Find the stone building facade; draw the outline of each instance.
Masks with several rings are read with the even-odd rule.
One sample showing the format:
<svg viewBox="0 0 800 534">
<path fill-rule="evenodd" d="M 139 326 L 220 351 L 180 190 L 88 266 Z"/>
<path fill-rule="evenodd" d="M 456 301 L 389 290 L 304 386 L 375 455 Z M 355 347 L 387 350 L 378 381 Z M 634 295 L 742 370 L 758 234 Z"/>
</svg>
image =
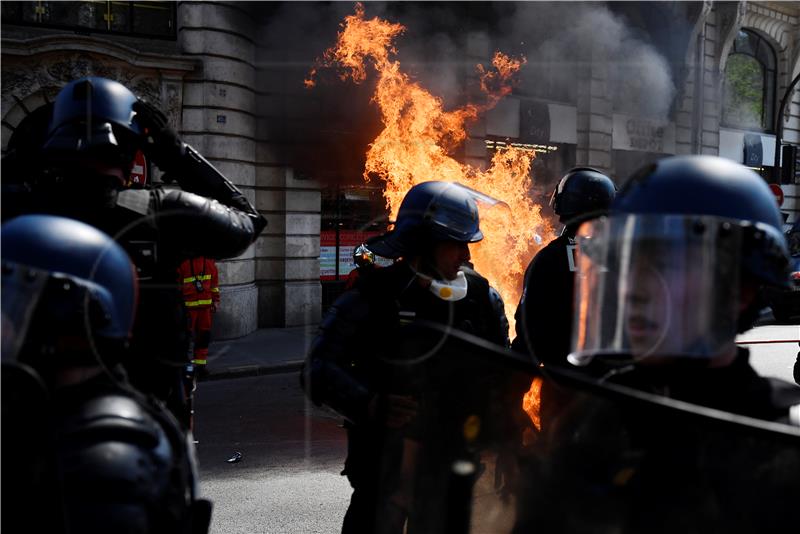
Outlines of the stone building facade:
<svg viewBox="0 0 800 534">
<path fill-rule="evenodd" d="M 62 85 L 77 77 L 97 75 L 119 80 L 140 96 L 159 104 L 181 135 L 242 190 L 268 220 L 268 227 L 242 257 L 220 262 L 221 306 L 214 323 L 217 338 L 239 337 L 261 327 L 313 324 L 319 321 L 321 293 L 318 270 L 320 202 L 319 188 L 307 179 L 298 179 L 281 151 L 281 140 L 268 137 L 264 125 L 280 107 L 281 89 L 260 89 L 257 80 L 265 78 L 265 69 L 258 65 L 260 20 L 250 4 L 233 2 L 180 2 L 172 6 L 173 37 L 142 37 L 120 33 L 56 28 L 43 24 L 15 24 L 4 16 L 2 32 L 2 144 L 4 151 L 16 125 L 33 109 L 52 100 Z M 46 10 L 48 2 L 25 2 Z M 264 101 L 274 104 L 258 108 Z"/>
<path fill-rule="evenodd" d="M 782 145 L 800 146 L 800 92 L 791 84 L 800 74 L 800 4 L 779 2 L 705 2 L 684 3 L 619 3 L 614 14 L 635 25 L 653 38 L 639 43 L 654 48 L 656 53 L 672 61 L 671 76 L 676 86 L 668 110 L 662 114 L 635 113 L 619 108 L 619 92 L 635 93 L 638 79 L 612 80 L 614 68 L 622 59 L 600 46 L 590 52 L 592 59 L 575 72 L 576 86 L 571 99 L 567 92 L 541 97 L 526 95 L 524 89 L 490 113 L 484 128 L 473 132 L 473 139 L 480 140 L 506 136 L 519 140 L 525 136 L 520 117 L 526 106 L 544 105 L 551 125 L 550 132 L 528 142 L 551 144 L 572 150 L 564 160 L 565 166 L 588 165 L 608 173 L 619 182 L 644 163 L 672 154 L 710 154 L 729 158 L 758 170 L 768 181 L 781 183 L 785 198 L 782 208 L 789 224 L 800 216 L 800 175 L 795 152 L 783 151 L 783 177 L 775 168 L 776 122 L 781 101 L 786 98 L 786 105 L 780 118 Z M 725 114 L 728 59 L 737 54 L 741 57 L 745 36 L 758 43 L 765 54 L 774 54 L 773 65 L 762 65 L 764 78 L 763 124 L 734 124 Z M 657 25 L 684 28 L 680 46 L 657 34 Z M 649 28 L 646 13 L 653 9 Z M 471 155 L 480 157 L 479 149 Z"/>
<path fill-rule="evenodd" d="M 314 16 L 317 5 L 291 7 L 303 16 L 286 18 L 287 6 L 277 3 L 190 1 L 157 4 L 170 10 L 161 35 L 141 35 L 136 32 L 136 10 L 148 4 L 129 2 L 129 12 L 88 13 L 104 28 L 76 19 L 77 28 L 47 24 L 48 13 L 59 8 L 54 2 L 3 2 L 2 51 L 2 150 L 24 116 L 53 97 L 68 80 L 91 74 L 117 79 L 148 100 L 161 104 L 176 130 L 244 191 L 268 221 L 268 227 L 245 255 L 220 263 L 222 307 L 215 324 L 217 338 L 242 336 L 259 327 L 317 324 L 322 312 L 323 284 L 320 280 L 320 232 L 325 210 L 321 204 L 322 182 L 339 167 L 337 152 L 363 152 L 362 132 L 343 131 L 324 118 L 337 113 L 346 115 L 346 96 L 338 101 L 304 90 L 301 83 L 315 57 L 332 43 L 339 20 L 322 20 Z M 613 20 L 625 20 L 653 39 L 648 44 L 667 59 L 675 89 L 663 113 L 655 116 L 639 111 L 619 94 L 636 94 L 636 76 L 625 78 L 622 87 L 614 67 L 613 43 L 590 50 L 591 60 L 580 64 L 568 91 L 555 85 L 549 92 L 521 84 L 514 94 L 474 125 L 460 157 L 473 165 L 484 166 L 498 140 L 525 143 L 541 151 L 536 163 L 550 179 L 539 184 L 543 196 L 561 172 L 574 165 L 592 165 L 620 180 L 641 164 L 669 154 L 703 153 L 725 156 L 758 169 L 768 178 L 774 165 L 775 121 L 781 99 L 790 94 L 782 118 L 782 144 L 800 146 L 800 94 L 788 88 L 800 72 L 800 10 L 794 2 L 702 2 L 656 4 L 685 30 L 671 38 L 662 36 L 647 14 L 653 7 L 624 2 Z M 734 126 L 724 112 L 728 58 L 743 51 L 742 30 L 773 53 L 771 97 L 761 128 Z M 463 16 L 479 20 L 458 39 L 467 63 L 486 62 L 498 42 L 472 6 Z M 788 221 L 796 220 L 800 211 L 797 173 L 782 177 Z M 468 91 L 477 84 L 466 69 L 461 85 Z M 126 31 L 113 31 L 113 25 L 131 16 Z M 358 180 L 360 171 L 356 168 L 346 171 Z M 340 4 L 332 8 L 346 11 L 352 6 Z"/>
</svg>

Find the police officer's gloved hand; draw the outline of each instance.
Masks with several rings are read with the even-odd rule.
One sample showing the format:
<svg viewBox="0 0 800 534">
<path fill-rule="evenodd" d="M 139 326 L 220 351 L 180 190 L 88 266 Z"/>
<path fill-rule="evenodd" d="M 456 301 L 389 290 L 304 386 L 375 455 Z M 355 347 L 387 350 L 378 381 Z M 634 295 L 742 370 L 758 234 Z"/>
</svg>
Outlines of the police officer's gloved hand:
<svg viewBox="0 0 800 534">
<path fill-rule="evenodd" d="M 165 114 L 150 103 L 140 99 L 133 104 L 133 109 L 136 113 L 135 119 L 142 129 L 144 140 L 143 152 L 150 158 L 165 172 L 174 171 L 178 165 L 183 154 L 184 145 L 179 136 L 171 127 Z"/>
</svg>

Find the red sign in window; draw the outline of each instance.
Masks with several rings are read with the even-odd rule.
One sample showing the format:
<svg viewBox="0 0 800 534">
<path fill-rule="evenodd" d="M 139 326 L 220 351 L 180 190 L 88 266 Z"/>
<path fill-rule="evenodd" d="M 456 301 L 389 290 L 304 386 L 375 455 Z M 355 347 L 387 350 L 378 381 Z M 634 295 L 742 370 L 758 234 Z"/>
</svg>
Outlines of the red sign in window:
<svg viewBox="0 0 800 534">
<path fill-rule="evenodd" d="M 336 230 L 325 230 L 320 233 L 320 280 L 336 280 L 336 266 L 338 261 L 339 269 L 339 279 L 345 279 L 350 272 L 356 267 L 352 257 L 354 249 L 371 237 L 381 233 L 376 231 L 339 230 L 339 245 L 337 251 Z"/>
</svg>

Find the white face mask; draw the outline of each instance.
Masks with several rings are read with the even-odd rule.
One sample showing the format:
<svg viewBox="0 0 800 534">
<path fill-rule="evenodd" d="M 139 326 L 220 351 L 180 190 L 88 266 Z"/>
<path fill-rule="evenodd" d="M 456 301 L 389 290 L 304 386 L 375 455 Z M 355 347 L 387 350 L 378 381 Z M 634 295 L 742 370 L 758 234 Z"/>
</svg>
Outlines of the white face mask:
<svg viewBox="0 0 800 534">
<path fill-rule="evenodd" d="M 432 282 L 429 287 L 429 291 L 439 298 L 445 301 L 458 301 L 464 298 L 467 294 L 468 284 L 465 276 L 462 271 L 458 271 L 456 278 L 450 281 L 445 281 L 424 277 Z"/>
</svg>

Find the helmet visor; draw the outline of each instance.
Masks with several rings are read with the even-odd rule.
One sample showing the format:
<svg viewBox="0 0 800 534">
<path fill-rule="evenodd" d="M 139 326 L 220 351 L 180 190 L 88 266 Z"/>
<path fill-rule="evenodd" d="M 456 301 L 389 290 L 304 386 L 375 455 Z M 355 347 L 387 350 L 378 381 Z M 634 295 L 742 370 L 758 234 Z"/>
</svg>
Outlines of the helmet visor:
<svg viewBox="0 0 800 534">
<path fill-rule="evenodd" d="M 668 215 L 618 215 L 587 222 L 580 227 L 577 237 L 578 251 L 572 352 L 569 361 L 580 366 L 599 356 L 622 360 L 653 361 L 666 357 L 711 358 L 732 349 L 735 337 L 738 316 L 741 234 L 740 228 L 721 218 Z"/>
<path fill-rule="evenodd" d="M 479 220 L 478 205 L 493 207 L 499 204 L 508 207 L 505 203 L 488 195 L 470 188 L 458 183 L 449 183 L 448 188 L 456 188 L 466 194 L 459 200 L 454 200 L 459 197 L 449 197 L 447 201 L 441 200 L 443 193 L 429 205 L 424 217 L 429 220 L 434 233 L 442 238 L 465 242 L 476 242 L 483 239 L 483 234 L 479 227 Z"/>
<path fill-rule="evenodd" d="M 35 310 L 41 296 L 45 290 L 49 277 L 49 273 L 7 262 L 3 262 L 2 285 L 0 297 L 1 305 L 2 326 L 0 331 L 2 339 L 2 361 L 7 362 L 16 360 L 24 341 Z"/>
</svg>

